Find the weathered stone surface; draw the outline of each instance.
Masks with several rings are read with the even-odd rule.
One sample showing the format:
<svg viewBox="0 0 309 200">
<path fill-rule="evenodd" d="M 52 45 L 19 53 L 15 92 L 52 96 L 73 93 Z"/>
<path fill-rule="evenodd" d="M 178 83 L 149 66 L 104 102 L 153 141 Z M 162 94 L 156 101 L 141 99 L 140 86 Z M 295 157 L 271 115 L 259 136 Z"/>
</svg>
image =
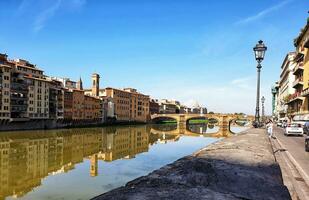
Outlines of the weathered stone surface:
<svg viewBox="0 0 309 200">
<path fill-rule="evenodd" d="M 171 164 L 165 166 L 160 169 L 153 172 L 146 176 L 138 178 L 126 184 L 126 186 L 118 188 L 94 198 L 96 200 L 116 199 L 123 200 L 137 200 L 172 199 L 183 200 L 192 199 L 269 199 L 278 200 L 291 199 L 287 189 L 283 184 L 280 169 L 274 158 L 270 144 L 264 130 L 260 129 L 251 129 L 244 133 L 233 137 L 222 140 L 205 148 L 194 154 L 183 158 Z"/>
</svg>

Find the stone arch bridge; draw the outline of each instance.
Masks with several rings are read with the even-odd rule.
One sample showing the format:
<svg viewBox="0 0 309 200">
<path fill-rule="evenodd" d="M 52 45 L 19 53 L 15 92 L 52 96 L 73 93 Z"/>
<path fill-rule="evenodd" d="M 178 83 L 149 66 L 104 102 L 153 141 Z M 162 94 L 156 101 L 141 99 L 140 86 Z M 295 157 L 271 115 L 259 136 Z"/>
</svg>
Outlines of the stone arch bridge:
<svg viewBox="0 0 309 200">
<path fill-rule="evenodd" d="M 254 116 L 247 116 L 231 114 L 152 114 L 151 117 L 152 122 L 157 121 L 161 119 L 173 119 L 177 121 L 178 127 L 180 127 L 180 129 L 184 129 L 186 126 L 188 121 L 192 119 L 199 119 L 203 118 L 208 119 L 214 119 L 218 122 L 217 123 L 221 130 L 225 131 L 230 129 L 230 124 L 232 121 L 239 120 L 248 120 L 246 121 L 251 122 L 254 120 Z"/>
<path fill-rule="evenodd" d="M 208 137 L 220 138 L 221 137 L 228 137 L 232 135 L 234 135 L 228 130 L 222 130 L 222 129 L 217 132 L 209 133 L 202 134 L 193 132 L 187 129 L 179 129 L 179 128 L 172 130 L 166 131 L 158 130 L 152 127 L 150 132 L 154 134 L 160 134 L 177 135 L 188 136 L 199 137 L 203 136 Z"/>
</svg>

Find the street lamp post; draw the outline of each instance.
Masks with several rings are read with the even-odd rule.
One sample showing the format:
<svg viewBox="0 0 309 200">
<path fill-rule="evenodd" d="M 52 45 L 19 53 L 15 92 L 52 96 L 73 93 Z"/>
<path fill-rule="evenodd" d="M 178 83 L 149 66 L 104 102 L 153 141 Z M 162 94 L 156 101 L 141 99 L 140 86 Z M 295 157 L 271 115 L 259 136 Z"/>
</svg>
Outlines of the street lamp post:
<svg viewBox="0 0 309 200">
<path fill-rule="evenodd" d="M 255 119 L 255 123 L 256 127 L 260 127 L 260 113 L 259 109 L 260 93 L 260 74 L 262 66 L 261 67 L 261 62 L 262 62 L 264 58 L 265 52 L 267 49 L 267 48 L 264 44 L 262 40 L 260 40 L 253 49 L 255 54 L 255 58 L 258 64 L 257 65 L 257 89 L 256 106 Z"/>
<path fill-rule="evenodd" d="M 263 95 L 261 99 L 262 107 L 262 122 L 265 123 L 265 112 L 264 107 L 265 109 L 264 105 L 265 101 L 265 97 Z"/>
</svg>

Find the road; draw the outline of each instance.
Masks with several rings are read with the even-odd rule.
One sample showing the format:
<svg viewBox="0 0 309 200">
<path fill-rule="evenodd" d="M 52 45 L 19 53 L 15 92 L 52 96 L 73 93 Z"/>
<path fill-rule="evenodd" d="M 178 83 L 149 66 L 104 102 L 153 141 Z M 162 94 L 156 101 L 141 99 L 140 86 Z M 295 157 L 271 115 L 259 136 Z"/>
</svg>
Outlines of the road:
<svg viewBox="0 0 309 200">
<path fill-rule="evenodd" d="M 283 148 L 288 151 L 301 168 L 305 174 L 309 177 L 309 152 L 305 152 L 305 136 L 302 137 L 298 136 L 285 136 L 284 133 L 284 129 L 275 127 L 277 128 L 274 128 L 274 135 L 277 139 L 282 145 Z"/>
</svg>

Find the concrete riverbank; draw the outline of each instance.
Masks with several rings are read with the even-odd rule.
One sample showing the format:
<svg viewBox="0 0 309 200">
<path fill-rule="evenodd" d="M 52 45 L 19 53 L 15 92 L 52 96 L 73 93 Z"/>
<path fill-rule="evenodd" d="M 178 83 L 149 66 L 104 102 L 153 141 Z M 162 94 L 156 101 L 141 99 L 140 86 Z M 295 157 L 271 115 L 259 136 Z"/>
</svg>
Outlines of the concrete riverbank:
<svg viewBox="0 0 309 200">
<path fill-rule="evenodd" d="M 149 175 L 138 178 L 128 183 L 123 187 L 118 188 L 94 198 L 94 200 L 116 199 L 119 200 L 132 199 L 136 200 L 169 199 L 192 199 L 271 199 L 278 200 L 291 199 L 288 190 L 283 184 L 280 167 L 275 160 L 269 140 L 263 129 L 251 129 L 239 135 L 222 140 L 207 147 L 189 156 L 182 158 L 151 173 Z"/>
</svg>

